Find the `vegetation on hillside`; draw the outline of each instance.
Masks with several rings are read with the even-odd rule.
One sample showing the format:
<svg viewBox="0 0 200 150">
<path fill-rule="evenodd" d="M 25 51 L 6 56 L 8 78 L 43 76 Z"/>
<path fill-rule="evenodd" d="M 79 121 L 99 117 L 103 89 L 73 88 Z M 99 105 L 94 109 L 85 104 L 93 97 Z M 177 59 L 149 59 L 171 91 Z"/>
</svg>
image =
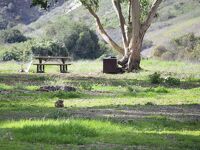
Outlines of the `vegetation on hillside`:
<svg viewBox="0 0 200 150">
<path fill-rule="evenodd" d="M 188 61 L 199 62 L 200 60 L 200 37 L 195 36 L 194 33 L 191 33 L 184 35 L 178 38 L 173 39 L 170 43 L 170 47 L 169 48 L 163 47 L 165 46 L 160 46 L 155 49 L 153 53 L 153 56 L 160 58 L 164 60 L 184 60 Z"/>
<path fill-rule="evenodd" d="M 66 17 L 62 17 L 51 23 L 45 28 L 45 34 L 39 38 L 32 38 L 26 37 L 19 31 L 15 29 L 9 29 L 0 31 L 1 42 L 0 59 L 4 61 L 14 60 L 19 61 L 22 53 L 25 53 L 29 58 L 33 55 L 48 56 L 67 56 L 69 55 L 75 59 L 94 59 L 99 57 L 105 52 L 110 53 L 108 47 L 104 43 L 100 41 L 95 32 L 82 23 L 79 23 L 71 21 Z"/>
<path fill-rule="evenodd" d="M 7 30 L 0 30 L 0 44 L 8 43 L 12 44 L 10 43 L 18 43 L 26 41 L 27 39 L 19 30 L 13 29 L 9 29 Z"/>
</svg>

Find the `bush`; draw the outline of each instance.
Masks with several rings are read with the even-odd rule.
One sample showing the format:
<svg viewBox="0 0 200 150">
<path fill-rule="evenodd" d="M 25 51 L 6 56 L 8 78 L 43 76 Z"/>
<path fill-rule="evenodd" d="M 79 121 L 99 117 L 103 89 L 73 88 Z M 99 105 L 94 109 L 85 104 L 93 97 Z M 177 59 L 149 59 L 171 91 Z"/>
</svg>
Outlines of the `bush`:
<svg viewBox="0 0 200 150">
<path fill-rule="evenodd" d="M 175 60 L 175 54 L 170 51 L 166 51 L 168 52 L 163 53 L 161 57 L 162 60 L 171 61 L 171 60 Z"/>
<path fill-rule="evenodd" d="M 81 84 L 80 82 L 80 87 L 81 89 L 91 91 L 93 88 L 93 84 L 86 82 L 82 82 Z"/>
<path fill-rule="evenodd" d="M 4 61 L 8 61 L 13 60 L 21 62 L 25 62 L 30 61 L 32 54 L 31 48 L 31 44 L 27 41 L 25 42 L 24 42 L 13 44 L 8 46 L 4 46 L 2 49 L 3 52 L 2 53 L 0 56 L 0 59 Z"/>
<path fill-rule="evenodd" d="M 163 78 L 161 78 L 161 74 L 160 74 L 156 72 L 154 74 L 150 75 L 149 74 L 149 79 L 152 84 L 159 84 L 163 82 Z"/>
<path fill-rule="evenodd" d="M 4 61 L 11 61 L 9 60 L 21 61 L 23 60 L 28 61 L 32 55 L 43 56 L 68 56 L 68 51 L 63 44 L 56 41 L 42 40 L 36 40 L 32 39 L 34 40 L 29 40 L 24 42 L 12 44 L 10 45 L 4 46 L 1 48 L 2 52 L 0 55 L 0 59 Z"/>
<path fill-rule="evenodd" d="M 48 27 L 46 29 L 46 38 L 50 39 L 51 40 L 57 40 L 62 43 L 64 43 L 65 47 L 68 51 L 71 56 L 75 59 L 95 59 L 99 57 L 103 54 L 104 50 L 105 47 L 101 47 L 102 45 L 100 44 L 98 36 L 97 37 L 96 32 L 90 29 L 85 25 L 81 23 L 74 22 L 65 17 L 60 17 L 52 23 L 49 23 Z"/>
<path fill-rule="evenodd" d="M 165 82 L 167 85 L 174 86 L 179 86 L 181 82 L 180 79 L 175 78 L 171 77 L 167 77 L 165 80 Z"/>
<path fill-rule="evenodd" d="M 40 40 L 42 41 L 37 41 L 33 44 L 31 49 L 32 49 L 33 54 L 37 56 L 68 56 L 68 51 L 64 45 L 64 44 L 61 43 L 56 41 L 44 40 Z"/>
<path fill-rule="evenodd" d="M 66 47 L 69 51 L 69 52 L 73 57 L 75 59 L 94 59 L 100 57 L 103 53 L 103 52 L 99 45 L 99 40 L 95 32 L 91 30 L 87 27 L 86 26 L 77 24 L 72 28 L 71 33 L 70 35 L 66 35 L 64 38 L 64 42 Z"/>
<path fill-rule="evenodd" d="M 9 30 L 4 30 L 0 31 L 0 42 L 3 43 L 17 43 L 26 41 L 27 39 L 19 30 L 11 29 L 7 29 Z"/>
<path fill-rule="evenodd" d="M 175 55 L 175 59 L 180 60 L 184 60 L 197 61 L 197 63 L 200 59 L 200 37 L 196 37 L 193 32 L 188 34 L 184 35 L 178 38 L 172 40 L 171 42 L 172 50 L 176 53 Z"/>
<path fill-rule="evenodd" d="M 162 55 L 168 51 L 164 46 L 160 46 L 156 47 L 153 51 L 153 56 L 157 57 L 161 57 Z"/>
</svg>

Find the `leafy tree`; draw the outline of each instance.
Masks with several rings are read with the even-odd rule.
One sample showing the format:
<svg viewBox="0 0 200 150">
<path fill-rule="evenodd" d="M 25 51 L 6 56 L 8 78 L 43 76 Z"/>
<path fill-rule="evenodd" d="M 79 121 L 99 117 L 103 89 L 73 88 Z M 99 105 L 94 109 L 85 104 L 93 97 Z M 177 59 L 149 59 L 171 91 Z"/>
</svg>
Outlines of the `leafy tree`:
<svg viewBox="0 0 200 150">
<path fill-rule="evenodd" d="M 114 49 L 121 53 L 123 57 L 119 62 L 122 66 L 126 67 L 129 72 L 140 69 L 140 66 L 141 56 L 140 56 L 143 39 L 146 32 L 150 26 L 153 20 L 156 15 L 157 10 L 162 0 L 111 0 L 112 3 L 118 17 L 122 35 L 123 47 L 122 47 L 113 40 L 108 34 L 105 30 L 97 13 L 99 6 L 99 1 L 101 0 L 80 0 L 80 1 L 94 18 L 95 18 L 98 30 L 103 39 Z M 54 1 L 50 0 L 33 0 L 33 5 L 42 5 L 40 6 L 46 9 L 47 9 L 49 5 Z M 121 7 L 122 3 L 126 3 L 128 8 L 128 13 L 126 14 L 128 19 L 126 20 Z M 59 0 L 54 0 L 55 3 Z"/>
<path fill-rule="evenodd" d="M 64 44 L 70 55 L 75 59 L 94 59 L 100 57 L 105 50 L 106 49 L 101 47 L 104 45 L 100 44 L 99 43 L 99 39 L 95 32 L 95 31 L 92 30 L 87 26 L 82 23 L 76 22 L 69 20 L 69 18 L 65 16 L 66 17 L 61 16 L 63 17 L 59 17 L 53 22 L 48 24 L 47 28 L 46 26 L 45 38 L 48 39 L 52 40 L 52 39 L 60 42 Z"/>
<path fill-rule="evenodd" d="M 74 24 L 73 29 L 72 27 L 70 33 L 68 33 L 64 38 L 64 42 L 66 47 L 71 55 L 73 55 L 73 58 L 78 59 L 94 59 L 100 56 L 103 52 L 101 49 L 101 47 L 99 45 L 99 40 L 95 32 L 89 29 L 88 27 L 81 24 Z"/>
</svg>

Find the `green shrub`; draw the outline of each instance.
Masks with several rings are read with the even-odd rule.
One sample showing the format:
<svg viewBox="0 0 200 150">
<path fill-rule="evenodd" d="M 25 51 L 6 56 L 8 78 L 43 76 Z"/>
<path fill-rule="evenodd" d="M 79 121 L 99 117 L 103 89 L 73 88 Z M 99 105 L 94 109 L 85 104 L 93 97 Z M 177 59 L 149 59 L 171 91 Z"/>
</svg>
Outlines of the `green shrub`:
<svg viewBox="0 0 200 150">
<path fill-rule="evenodd" d="M 0 53 L 0 59 L 4 61 L 8 61 L 12 60 L 19 61 L 28 61 L 31 59 L 32 55 L 41 56 L 68 56 L 68 51 L 62 43 L 56 41 L 44 40 L 36 40 L 32 39 L 24 42 L 11 44 L 12 45 L 6 45 L 1 47 L 2 53 Z"/>
<path fill-rule="evenodd" d="M 168 85 L 173 86 L 179 86 L 181 82 L 180 79 L 179 79 L 172 77 L 168 77 L 165 79 L 165 83 Z"/>
<path fill-rule="evenodd" d="M 32 49 L 33 54 L 37 56 L 67 56 L 69 55 L 68 52 L 67 48 L 61 43 L 57 41 L 45 40 L 42 40 L 34 42 L 34 44 L 33 44 L 31 49 Z"/>
<path fill-rule="evenodd" d="M 86 26 L 79 24 L 75 24 L 73 28 L 71 30 L 70 34 L 65 36 L 64 38 L 64 42 L 66 47 L 69 51 L 70 55 L 72 55 L 74 59 L 94 59 L 100 57 L 103 53 L 102 49 L 100 48 L 99 41 L 98 37 L 95 32 L 91 30 Z"/>
<path fill-rule="evenodd" d="M 13 60 L 21 62 L 25 62 L 30 61 L 32 55 L 31 48 L 31 44 L 27 41 L 25 42 L 24 42 L 12 44 L 8 46 L 4 46 L 2 50 L 3 51 L 0 56 L 0 59 L 4 61 L 8 61 Z"/>
<path fill-rule="evenodd" d="M 152 84 L 159 84 L 163 82 L 163 78 L 161 78 L 161 74 L 156 72 L 154 74 L 150 75 L 149 74 L 149 79 Z"/>
<path fill-rule="evenodd" d="M 164 87 L 160 87 L 160 86 L 156 88 L 155 87 L 155 92 L 158 93 L 169 93 L 169 91 Z"/>
<path fill-rule="evenodd" d="M 127 86 L 126 88 L 129 93 L 133 92 L 134 90 L 132 86 Z"/>
<path fill-rule="evenodd" d="M 81 89 L 91 91 L 93 88 L 93 84 L 86 82 L 82 82 L 81 81 L 80 86 Z"/>
<path fill-rule="evenodd" d="M 166 51 L 168 52 L 163 53 L 161 57 L 162 60 L 170 61 L 175 60 L 175 54 L 170 51 Z"/>
<path fill-rule="evenodd" d="M 153 56 L 156 57 L 160 57 L 165 53 L 168 51 L 164 46 L 160 46 L 156 47 L 153 51 Z"/>
<path fill-rule="evenodd" d="M 171 42 L 171 46 L 174 53 L 175 51 L 175 59 L 180 60 L 184 60 L 197 61 L 197 63 L 200 59 L 200 37 L 197 37 L 193 34 L 195 33 L 190 33 L 188 34 L 187 34 L 172 40 Z"/>
<path fill-rule="evenodd" d="M 17 43 L 26 41 L 27 39 L 19 30 L 13 29 L 7 29 L 9 30 L 4 30 L 0 31 L 0 42 L 3 43 Z"/>
<path fill-rule="evenodd" d="M 59 17 L 53 22 L 49 23 L 49 24 L 46 29 L 46 38 L 50 39 L 51 40 L 57 40 L 62 43 L 64 43 L 65 47 L 68 51 L 70 55 L 71 56 L 75 59 L 94 59 L 98 58 L 103 54 L 104 50 L 105 47 L 100 47 L 102 46 L 97 35 L 96 36 L 96 32 L 92 30 L 87 26 L 81 23 L 74 22 L 66 17 Z"/>
</svg>

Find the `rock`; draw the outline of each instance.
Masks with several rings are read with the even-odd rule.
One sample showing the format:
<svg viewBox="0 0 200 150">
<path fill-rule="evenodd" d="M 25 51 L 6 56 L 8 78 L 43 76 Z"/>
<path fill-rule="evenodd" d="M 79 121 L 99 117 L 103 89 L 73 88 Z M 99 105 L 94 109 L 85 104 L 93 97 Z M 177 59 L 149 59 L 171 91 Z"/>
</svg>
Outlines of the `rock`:
<svg viewBox="0 0 200 150">
<path fill-rule="evenodd" d="M 0 94 L 6 94 L 4 95 L 9 94 L 12 92 L 8 91 L 1 91 L 0 89 Z"/>
<path fill-rule="evenodd" d="M 71 92 L 75 92 L 76 90 L 76 88 L 68 86 L 64 86 L 64 91 Z"/>
<path fill-rule="evenodd" d="M 71 92 L 75 92 L 76 90 L 76 88 L 68 86 L 42 86 L 44 87 L 40 87 L 39 91 L 49 92 L 60 91 Z"/>
</svg>

